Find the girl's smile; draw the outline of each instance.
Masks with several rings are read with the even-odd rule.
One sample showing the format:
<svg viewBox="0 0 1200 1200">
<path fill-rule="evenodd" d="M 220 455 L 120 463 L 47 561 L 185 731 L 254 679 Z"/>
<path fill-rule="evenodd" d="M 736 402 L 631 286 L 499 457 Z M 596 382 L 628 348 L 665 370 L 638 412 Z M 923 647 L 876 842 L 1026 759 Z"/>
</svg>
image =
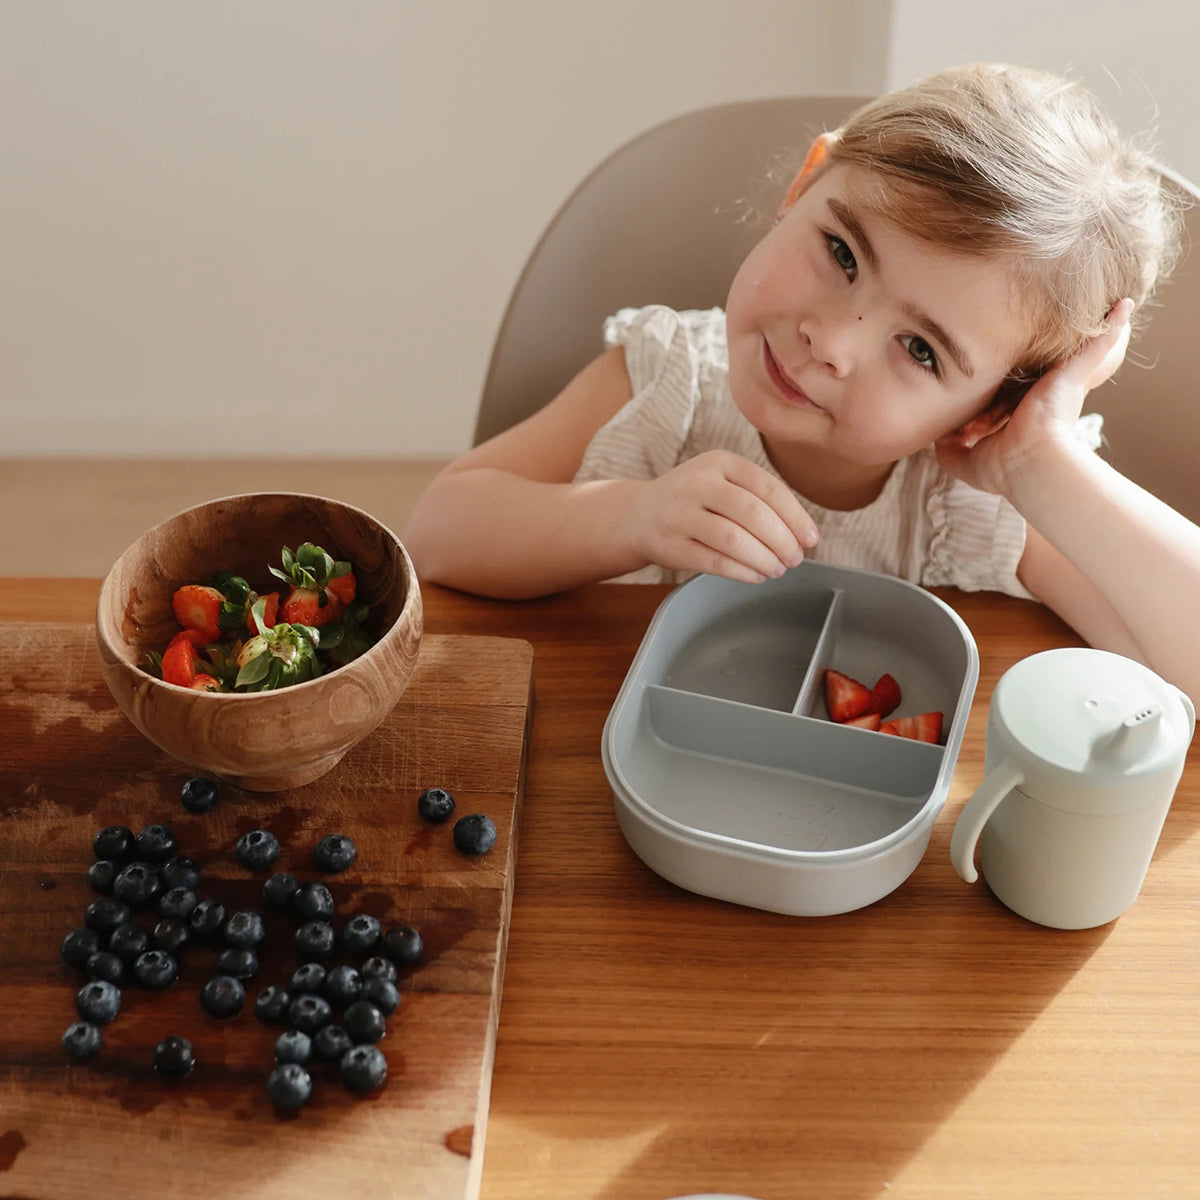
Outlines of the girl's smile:
<svg viewBox="0 0 1200 1200">
<path fill-rule="evenodd" d="M 809 396 L 788 376 L 775 357 L 765 335 L 762 339 L 764 369 L 777 388 L 785 402 L 798 408 L 816 412 L 826 411 Z"/>
</svg>

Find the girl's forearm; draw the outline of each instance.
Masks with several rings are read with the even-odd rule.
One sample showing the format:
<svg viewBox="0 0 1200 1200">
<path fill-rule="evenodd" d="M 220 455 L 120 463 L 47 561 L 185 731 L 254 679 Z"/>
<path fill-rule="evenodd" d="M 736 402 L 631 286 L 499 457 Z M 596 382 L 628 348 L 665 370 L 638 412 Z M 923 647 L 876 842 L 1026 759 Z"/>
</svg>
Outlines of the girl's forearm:
<svg viewBox="0 0 1200 1200">
<path fill-rule="evenodd" d="M 1063 555 L 1100 591 L 1121 619 L 1147 665 L 1195 696 L 1200 695 L 1200 639 L 1196 635 L 1196 614 L 1200 596 L 1200 528 L 1117 471 L 1085 447 L 1072 442 L 1051 448 L 1037 467 L 1024 473 L 1007 497 L 1035 529 Z"/>
<path fill-rule="evenodd" d="M 647 565 L 632 542 L 630 514 L 636 493 L 647 485 L 633 479 L 579 483 L 540 483 L 497 469 L 475 468 L 450 472 L 436 478 L 421 497 L 402 537 L 421 579 L 507 600 L 530 598 L 613 577 Z"/>
</svg>

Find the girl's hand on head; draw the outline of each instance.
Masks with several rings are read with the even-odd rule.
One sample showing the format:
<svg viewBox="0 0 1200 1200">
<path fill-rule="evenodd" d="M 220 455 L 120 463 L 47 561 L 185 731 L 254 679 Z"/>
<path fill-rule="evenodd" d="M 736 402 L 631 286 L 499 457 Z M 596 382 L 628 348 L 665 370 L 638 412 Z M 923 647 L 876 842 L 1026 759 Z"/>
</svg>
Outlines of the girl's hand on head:
<svg viewBox="0 0 1200 1200">
<path fill-rule="evenodd" d="M 959 430 L 940 439 L 936 445 L 940 464 L 950 473 L 981 490 L 1003 495 L 1010 493 L 1017 473 L 1035 467 L 1040 453 L 1066 439 L 1075 440 L 1075 427 L 1088 392 L 1110 379 L 1123 362 L 1130 338 L 1133 301 L 1124 298 L 1111 310 L 1105 330 L 1085 343 L 1078 353 L 1047 370 L 1014 406 L 998 401 Z"/>
<path fill-rule="evenodd" d="M 817 544 L 817 527 L 789 488 L 767 471 L 740 455 L 713 449 L 683 463 L 647 484 L 634 513 L 633 539 L 647 561 L 672 570 L 697 571 L 752 583 L 777 576 L 803 560 L 805 548 Z"/>
</svg>

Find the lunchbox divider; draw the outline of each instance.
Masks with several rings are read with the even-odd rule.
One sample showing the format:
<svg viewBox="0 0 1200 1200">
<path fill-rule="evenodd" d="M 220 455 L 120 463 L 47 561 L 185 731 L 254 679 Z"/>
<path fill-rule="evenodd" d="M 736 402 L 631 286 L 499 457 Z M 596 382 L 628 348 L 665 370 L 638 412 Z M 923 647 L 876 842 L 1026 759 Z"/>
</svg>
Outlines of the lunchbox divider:
<svg viewBox="0 0 1200 1200">
<path fill-rule="evenodd" d="M 841 588 L 831 589 L 829 601 L 815 647 L 811 656 L 794 705 L 791 710 L 794 715 L 817 717 L 822 710 L 818 707 L 823 703 L 823 674 L 831 659 L 841 621 L 843 606 L 843 593 Z"/>
<path fill-rule="evenodd" d="M 678 752 L 711 757 L 838 784 L 855 789 L 921 804 L 935 787 L 942 761 L 942 747 L 835 723 L 822 718 L 764 708 L 656 684 L 646 684 L 642 700 L 645 730 L 663 745 Z"/>
</svg>

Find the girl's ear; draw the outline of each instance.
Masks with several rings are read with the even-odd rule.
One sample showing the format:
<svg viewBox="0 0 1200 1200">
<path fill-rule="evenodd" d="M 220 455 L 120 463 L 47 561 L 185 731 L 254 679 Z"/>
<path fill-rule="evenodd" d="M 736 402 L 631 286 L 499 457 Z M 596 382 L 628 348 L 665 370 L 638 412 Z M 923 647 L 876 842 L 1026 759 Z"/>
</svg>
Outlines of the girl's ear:
<svg viewBox="0 0 1200 1200">
<path fill-rule="evenodd" d="M 1030 379 L 1010 380 L 1003 382 L 986 408 L 950 435 L 968 448 L 1003 428 L 1034 381 Z"/>
<path fill-rule="evenodd" d="M 827 132 L 818 136 L 810 148 L 804 162 L 789 186 L 786 194 L 777 214 L 779 218 L 786 214 L 812 182 L 819 168 L 828 163 L 830 151 L 837 141 L 837 133 Z"/>
</svg>

